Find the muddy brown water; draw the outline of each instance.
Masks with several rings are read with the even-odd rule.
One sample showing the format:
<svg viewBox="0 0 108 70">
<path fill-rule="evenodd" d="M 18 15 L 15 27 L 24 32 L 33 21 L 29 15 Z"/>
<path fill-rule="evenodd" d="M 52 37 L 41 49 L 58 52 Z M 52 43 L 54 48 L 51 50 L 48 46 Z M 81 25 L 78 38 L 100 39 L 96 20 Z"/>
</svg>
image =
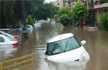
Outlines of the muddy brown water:
<svg viewBox="0 0 108 70">
<path fill-rule="evenodd" d="M 94 31 L 89 31 L 85 30 L 82 28 L 81 28 L 77 30 L 75 29 L 71 26 L 63 27 L 61 24 L 57 23 L 53 24 L 45 23 L 44 25 L 43 23 L 41 27 L 35 27 L 37 28 L 32 30 L 34 31 L 29 31 L 28 34 L 29 38 L 28 40 L 30 41 L 22 41 L 20 45 L 18 46 L 17 50 L 14 50 L 8 53 L 7 51 L 7 54 L 3 55 L 4 53 L 3 51 L 0 55 L 0 61 L 10 60 L 11 59 L 23 56 L 28 54 L 35 53 L 36 61 L 35 59 L 35 64 L 30 64 L 27 66 L 23 68 L 18 68 L 15 70 L 108 70 L 108 32 L 106 31 L 100 31 L 102 30 Z M 45 59 L 45 55 L 44 55 L 46 43 L 48 39 L 57 35 L 62 34 L 64 33 L 74 33 L 74 34 L 77 38 L 79 41 L 84 40 L 86 40 L 86 45 L 84 45 L 85 48 L 88 52 L 90 56 L 90 59 L 87 64 L 84 64 L 80 62 L 71 61 L 66 63 L 62 63 L 52 62 Z M 21 33 L 16 31 L 12 33 L 15 35 L 21 35 Z M 6 51 L 4 52 L 6 53 Z"/>
</svg>

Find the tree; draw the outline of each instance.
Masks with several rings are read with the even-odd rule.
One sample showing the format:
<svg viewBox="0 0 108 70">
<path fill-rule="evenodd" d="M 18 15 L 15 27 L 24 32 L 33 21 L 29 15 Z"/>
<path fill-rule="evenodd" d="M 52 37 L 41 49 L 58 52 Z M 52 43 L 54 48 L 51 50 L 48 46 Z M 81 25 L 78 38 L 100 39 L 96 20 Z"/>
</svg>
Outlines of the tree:
<svg viewBox="0 0 108 70">
<path fill-rule="evenodd" d="M 84 4 L 80 2 L 78 1 L 80 0 L 78 0 L 75 5 L 74 8 L 73 6 L 70 12 L 70 15 L 74 22 L 75 21 L 76 22 L 85 18 L 88 13 L 87 10 L 86 6 L 84 6 Z"/>
<path fill-rule="evenodd" d="M 31 16 L 32 15 L 28 15 L 28 24 L 33 26 L 33 20 Z"/>
<path fill-rule="evenodd" d="M 60 8 L 56 6 L 51 4 L 51 18 L 57 17 L 57 12 L 59 9 Z M 55 17 L 55 15 L 56 15 L 56 16 Z"/>
<path fill-rule="evenodd" d="M 1 18 L 1 26 L 2 28 L 6 28 L 7 26 L 7 25 L 12 26 L 16 27 L 14 26 L 19 25 L 19 21 L 21 21 L 22 17 L 22 10 L 23 12 L 22 7 L 23 7 L 22 4 L 22 0 L 12 0 L 8 1 L 6 0 L 2 0 L 0 1 L 1 7 L 0 5 L 1 11 L 0 10 L 1 14 L 0 16 Z M 58 7 L 57 7 L 53 5 L 51 4 L 53 3 L 44 3 L 44 0 L 25 0 L 25 8 L 26 12 L 25 10 L 27 17 L 29 13 L 30 16 L 31 14 L 31 18 L 34 19 L 35 18 L 37 20 L 43 19 L 47 19 L 47 17 L 52 18 L 53 18 L 55 14 L 57 14 Z"/>
<path fill-rule="evenodd" d="M 58 10 L 58 15 L 59 17 L 64 14 L 67 14 L 69 17 L 69 14 L 70 8 L 66 6 L 64 7 L 62 7 L 62 8 Z"/>
<path fill-rule="evenodd" d="M 3 9 L 3 17 L 4 15 L 6 26 L 7 24 L 10 28 L 11 25 L 14 25 L 15 21 L 14 14 L 14 9 L 13 11 L 14 8 L 15 0 L 11 1 L 8 1 L 4 0 Z"/>
<path fill-rule="evenodd" d="M 67 14 L 64 14 L 60 16 L 60 22 L 64 25 L 62 26 L 67 26 L 69 23 L 70 19 Z"/>
<path fill-rule="evenodd" d="M 37 20 L 43 19 L 47 19 L 49 17 L 50 18 L 54 18 L 54 15 L 57 14 L 57 11 L 59 8 L 53 5 L 51 4 L 53 3 L 45 3 L 41 5 L 39 5 L 41 4 L 37 5 L 36 9 L 38 9 L 34 12 L 37 13 L 35 15 Z"/>
</svg>

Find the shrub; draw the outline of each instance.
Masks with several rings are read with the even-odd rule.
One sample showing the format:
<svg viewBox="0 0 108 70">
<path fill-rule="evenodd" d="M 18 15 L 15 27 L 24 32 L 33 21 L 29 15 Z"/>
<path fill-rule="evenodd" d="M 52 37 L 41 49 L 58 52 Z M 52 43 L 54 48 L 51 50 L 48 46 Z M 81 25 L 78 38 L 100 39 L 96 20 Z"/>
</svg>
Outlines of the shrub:
<svg viewBox="0 0 108 70">
<path fill-rule="evenodd" d="M 31 16 L 32 15 L 28 15 L 28 24 L 32 25 L 33 27 L 33 20 Z"/>
<path fill-rule="evenodd" d="M 60 22 L 64 25 L 62 26 L 67 26 L 69 24 L 70 18 L 69 19 L 68 15 L 64 14 L 60 16 Z"/>
<path fill-rule="evenodd" d="M 99 25 L 98 23 L 99 27 L 98 25 L 99 29 L 104 29 L 108 30 L 108 14 L 107 16 L 108 13 L 104 13 L 100 15 L 99 18 Z"/>
</svg>

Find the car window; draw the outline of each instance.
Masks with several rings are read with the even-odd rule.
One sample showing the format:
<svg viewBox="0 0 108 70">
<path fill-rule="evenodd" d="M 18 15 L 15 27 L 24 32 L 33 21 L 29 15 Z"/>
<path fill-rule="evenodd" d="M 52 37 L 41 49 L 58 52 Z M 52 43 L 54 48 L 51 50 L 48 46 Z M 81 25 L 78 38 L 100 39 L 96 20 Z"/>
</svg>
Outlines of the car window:
<svg viewBox="0 0 108 70">
<path fill-rule="evenodd" d="M 5 42 L 4 38 L 0 37 L 0 42 Z"/>
<path fill-rule="evenodd" d="M 65 50 L 66 51 L 67 51 L 78 48 L 79 46 L 78 42 L 73 36 L 72 38 L 70 38 L 67 40 L 67 44 Z"/>
<path fill-rule="evenodd" d="M 80 44 L 74 36 L 72 37 L 58 41 L 50 43 L 49 43 L 47 47 L 48 47 L 47 52 L 49 55 L 53 55 L 56 54 L 61 53 L 72 50 L 80 47 Z"/>
<path fill-rule="evenodd" d="M 8 38 L 10 41 L 14 41 L 16 40 L 7 35 L 5 35 L 7 39 Z"/>
</svg>

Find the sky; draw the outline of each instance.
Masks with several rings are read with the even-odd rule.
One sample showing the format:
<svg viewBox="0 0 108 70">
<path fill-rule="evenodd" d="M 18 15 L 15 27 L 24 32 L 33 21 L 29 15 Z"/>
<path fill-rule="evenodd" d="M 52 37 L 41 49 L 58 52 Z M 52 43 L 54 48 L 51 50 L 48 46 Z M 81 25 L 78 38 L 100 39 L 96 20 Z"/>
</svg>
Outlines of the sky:
<svg viewBox="0 0 108 70">
<path fill-rule="evenodd" d="M 45 2 L 50 3 L 48 2 L 57 1 L 55 0 L 45 0 Z"/>
</svg>

